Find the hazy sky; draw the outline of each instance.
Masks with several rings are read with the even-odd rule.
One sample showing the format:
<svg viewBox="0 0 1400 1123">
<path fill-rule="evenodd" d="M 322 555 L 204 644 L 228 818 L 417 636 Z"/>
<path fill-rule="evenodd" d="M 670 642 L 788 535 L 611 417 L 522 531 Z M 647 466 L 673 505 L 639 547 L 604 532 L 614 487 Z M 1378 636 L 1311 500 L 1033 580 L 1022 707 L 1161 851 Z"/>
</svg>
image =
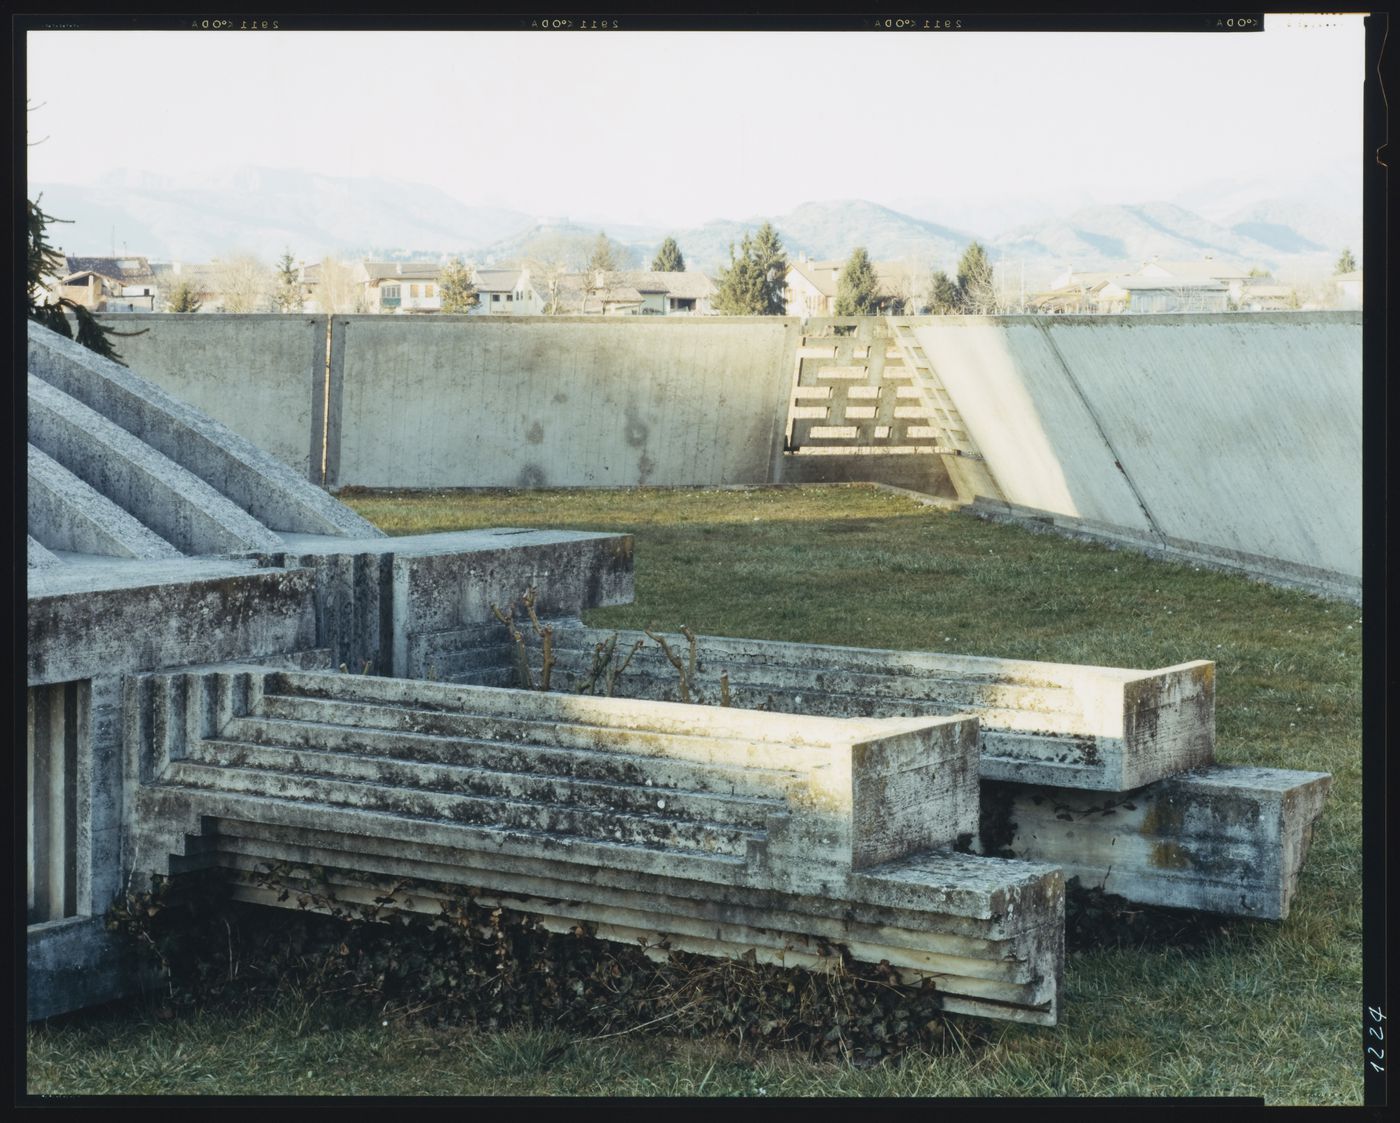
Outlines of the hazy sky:
<svg viewBox="0 0 1400 1123">
<path fill-rule="evenodd" d="M 1269 17 L 1259 34 L 959 34 L 651 32 L 30 32 L 27 47 L 30 139 L 49 138 L 29 151 L 31 182 L 95 183 L 111 168 L 133 168 L 184 179 L 239 165 L 297 168 L 344 176 L 373 176 L 429 183 L 469 203 L 493 203 L 540 215 L 678 222 L 785 212 L 803 201 L 860 197 L 875 201 L 1084 192 L 1100 201 L 1161 200 L 1205 181 L 1277 179 L 1280 189 L 1316 171 L 1360 169 L 1364 30 L 1360 16 Z M 110 99 L 94 75 L 121 79 Z"/>
</svg>

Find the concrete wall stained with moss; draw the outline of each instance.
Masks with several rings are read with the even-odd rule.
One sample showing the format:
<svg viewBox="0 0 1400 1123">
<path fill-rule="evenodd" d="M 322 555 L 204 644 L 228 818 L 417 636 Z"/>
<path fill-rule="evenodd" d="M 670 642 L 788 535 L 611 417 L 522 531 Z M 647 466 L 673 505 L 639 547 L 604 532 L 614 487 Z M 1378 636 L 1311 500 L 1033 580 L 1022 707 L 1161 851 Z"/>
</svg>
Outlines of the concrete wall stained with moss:
<svg viewBox="0 0 1400 1123">
<path fill-rule="evenodd" d="M 772 479 L 781 448 L 799 322 L 763 317 L 642 321 L 460 318 L 424 320 L 368 316 L 335 318 L 335 331 L 343 334 L 343 384 L 339 417 L 338 485 L 373 487 L 587 487 L 760 484 Z"/>
</svg>

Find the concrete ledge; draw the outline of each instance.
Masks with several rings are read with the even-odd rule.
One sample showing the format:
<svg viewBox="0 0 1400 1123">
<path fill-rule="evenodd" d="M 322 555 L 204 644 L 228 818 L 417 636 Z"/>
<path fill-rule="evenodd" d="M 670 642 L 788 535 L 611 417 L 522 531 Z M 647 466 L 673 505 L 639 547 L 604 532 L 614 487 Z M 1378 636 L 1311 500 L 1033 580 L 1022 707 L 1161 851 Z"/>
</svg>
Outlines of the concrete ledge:
<svg viewBox="0 0 1400 1123">
<path fill-rule="evenodd" d="M 113 1000 L 135 992 L 142 981 L 130 954 L 117 938 L 106 931 L 103 917 L 78 917 L 29 926 L 27 933 L 27 1019 L 34 1021 Z"/>
<path fill-rule="evenodd" d="M 837 647 L 699 636 L 692 699 L 717 703 L 723 674 L 734 706 L 851 717 L 974 714 L 979 718 L 982 779 L 1005 779 L 1092 790 L 1123 791 L 1212 762 L 1214 739 L 1214 664 L 1204 661 L 1150 671 L 915 652 Z M 627 697 L 677 698 L 678 675 L 655 644 L 642 632 L 617 632 L 618 661 L 639 640 L 644 641 L 618 685 L 617 692 Z M 554 635 L 558 689 L 575 689 L 586 681 L 597 647 L 615 635 L 610 630 L 559 626 Z M 446 636 L 438 637 L 439 676 L 480 682 L 490 671 L 478 648 L 507 638 L 498 624 L 460 635 L 459 657 Z M 685 640 L 674 636 L 672 646 L 684 650 Z"/>
<path fill-rule="evenodd" d="M 177 549 L 31 444 L 28 448 L 28 527 L 52 549 L 133 558 L 166 558 L 182 556 Z"/>
<path fill-rule="evenodd" d="M 374 673 L 426 678 L 432 670 L 422 655 L 427 637 L 493 621 L 491 604 L 504 606 L 515 601 L 530 584 L 537 588 L 538 610 L 548 616 L 578 616 L 584 609 L 631 602 L 633 590 L 633 542 L 631 536 L 585 532 L 498 528 L 485 530 L 367 539 L 285 534 L 283 550 L 256 555 L 262 566 L 305 566 L 317 572 L 316 612 L 321 643 L 334 651 L 334 661 L 359 672 L 367 664 Z"/>
<path fill-rule="evenodd" d="M 1320 815 L 1332 780 L 1328 774 L 1243 766 L 1216 766 L 1155 783 L 1137 791 L 1106 799 L 1094 794 L 1018 784 L 984 784 L 982 843 L 1024 858 L 1054 863 L 1087 886 L 1143 903 L 1272 920 L 1286 919 L 1317 819 Z"/>
<path fill-rule="evenodd" d="M 273 530 L 382 538 L 383 533 L 291 469 L 238 434 L 123 367 L 31 322 L 28 329 L 30 373 L 104 416 L 199 479 L 212 483 L 224 497 Z"/>
<path fill-rule="evenodd" d="M 27 535 L 27 566 L 30 570 L 51 568 L 63 564 L 61 560 L 39 542 L 31 535 Z"/>
<path fill-rule="evenodd" d="M 28 680 L 30 685 L 77 680 L 113 673 L 113 667 L 126 672 L 308 650 L 317 647 L 313 606 L 314 574 L 309 570 L 261 570 L 249 563 L 181 560 L 151 562 L 116 562 L 109 566 L 63 566 L 31 573 L 28 606 Z"/>
<path fill-rule="evenodd" d="M 1287 588 L 1294 588 L 1360 605 L 1362 598 L 1362 581 L 1343 573 L 1167 536 L 1160 536 L 1138 530 L 979 497 L 962 509 L 983 519 L 1013 525 L 1036 532 L 1053 533 L 1066 537 L 1124 547 L 1154 558 L 1183 563 L 1223 572 L 1235 573 Z"/>
<path fill-rule="evenodd" d="M 275 534 L 208 484 L 139 439 L 65 393 L 30 375 L 28 380 L 29 440 L 39 449 L 185 554 L 224 554 L 275 548 L 281 543 Z"/>
</svg>

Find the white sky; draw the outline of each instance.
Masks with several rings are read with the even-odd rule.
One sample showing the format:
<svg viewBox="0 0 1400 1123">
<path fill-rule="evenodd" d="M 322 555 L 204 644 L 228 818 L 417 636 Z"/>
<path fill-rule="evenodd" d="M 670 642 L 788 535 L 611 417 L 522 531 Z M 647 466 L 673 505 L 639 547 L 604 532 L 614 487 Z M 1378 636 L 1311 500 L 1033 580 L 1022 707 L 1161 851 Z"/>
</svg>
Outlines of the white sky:
<svg viewBox="0 0 1400 1123">
<path fill-rule="evenodd" d="M 651 32 L 30 32 L 27 44 L 30 137 L 30 180 L 37 183 L 94 183 L 113 168 L 133 168 L 184 179 L 239 165 L 308 169 L 331 175 L 384 177 L 431 184 L 468 203 L 492 203 L 535 214 L 683 223 L 784 212 L 805 201 L 861 197 L 878 202 L 945 195 L 959 198 L 1082 191 L 1103 202 L 1162 199 L 1205 181 L 1275 179 L 1280 189 L 1321 169 L 1361 167 L 1364 40 L 1362 16 L 1269 17 L 1261 34 L 959 34 Z M 120 76 L 109 110 L 100 75 Z"/>
</svg>

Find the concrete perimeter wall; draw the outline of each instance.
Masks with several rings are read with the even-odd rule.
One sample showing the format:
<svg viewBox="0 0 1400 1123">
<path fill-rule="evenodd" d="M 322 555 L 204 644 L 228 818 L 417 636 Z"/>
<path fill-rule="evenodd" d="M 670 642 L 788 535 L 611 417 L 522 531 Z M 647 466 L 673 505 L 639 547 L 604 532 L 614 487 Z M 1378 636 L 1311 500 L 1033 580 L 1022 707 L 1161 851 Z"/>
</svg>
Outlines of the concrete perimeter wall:
<svg viewBox="0 0 1400 1123">
<path fill-rule="evenodd" d="M 129 314 L 103 315 L 102 322 L 122 332 L 145 329 L 145 333 L 112 341 L 129 369 L 214 418 L 319 484 L 321 480 L 322 411 L 326 358 L 326 317 L 319 315 Z"/>
<path fill-rule="evenodd" d="M 762 484 L 774 479 L 782 442 L 800 321 L 770 317 L 657 319 L 432 317 L 336 316 L 333 324 L 332 364 L 342 373 L 338 390 L 333 383 L 328 485 L 397 488 L 482 487 L 587 487 Z"/>
<path fill-rule="evenodd" d="M 119 330 L 150 329 L 117 342 L 130 367 L 329 487 L 416 488 L 760 484 L 804 477 L 782 449 L 801 323 L 788 318 L 333 317 L 327 396 L 324 316 L 105 316 Z M 1051 513 L 1163 546 L 1212 552 L 1227 564 L 1265 575 L 1273 562 L 1359 580 L 1361 567 L 1361 317 L 1357 312 L 1092 317 L 922 317 L 905 319 L 1010 507 Z M 328 396 L 325 479 L 321 475 L 323 401 Z"/>
<path fill-rule="evenodd" d="M 1089 317 L 921 317 L 914 331 L 928 359 L 941 377 L 1009 503 L 1148 533 L 1164 541 L 1202 544 L 1220 550 L 1361 577 L 1361 458 L 1362 336 L 1359 312 Z"/>
</svg>

